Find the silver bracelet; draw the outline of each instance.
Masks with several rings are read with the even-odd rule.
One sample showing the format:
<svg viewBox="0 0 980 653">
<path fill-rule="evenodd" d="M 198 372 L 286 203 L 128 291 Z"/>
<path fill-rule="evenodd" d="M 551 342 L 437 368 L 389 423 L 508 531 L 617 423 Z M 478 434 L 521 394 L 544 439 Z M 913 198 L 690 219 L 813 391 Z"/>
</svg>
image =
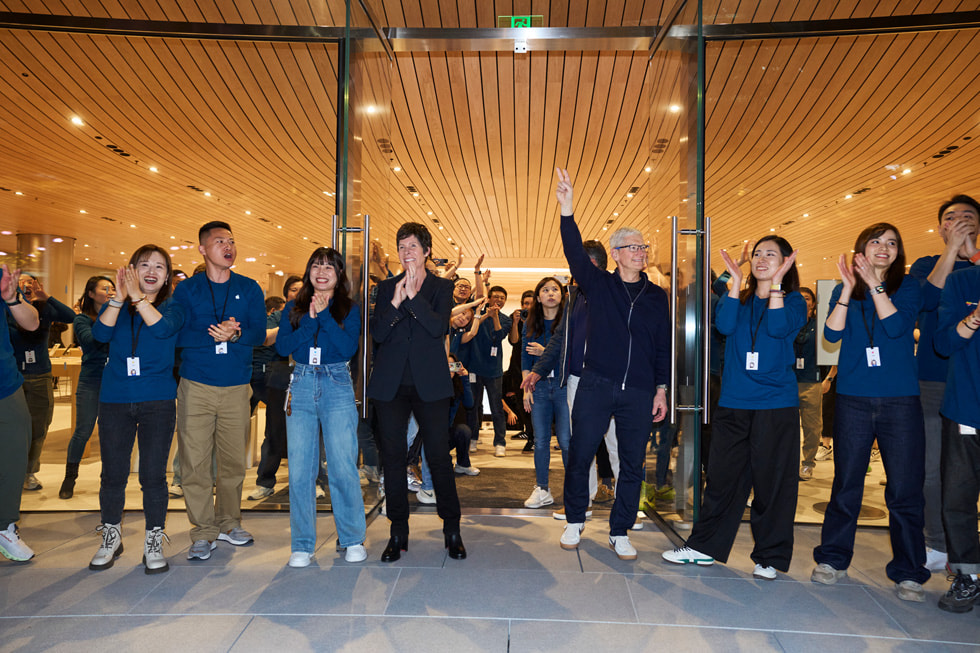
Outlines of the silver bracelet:
<svg viewBox="0 0 980 653">
<path fill-rule="evenodd" d="M 109 299 L 108 302 L 109 305 L 116 308 L 121 308 L 125 304 L 121 301 L 114 299 Z"/>
</svg>

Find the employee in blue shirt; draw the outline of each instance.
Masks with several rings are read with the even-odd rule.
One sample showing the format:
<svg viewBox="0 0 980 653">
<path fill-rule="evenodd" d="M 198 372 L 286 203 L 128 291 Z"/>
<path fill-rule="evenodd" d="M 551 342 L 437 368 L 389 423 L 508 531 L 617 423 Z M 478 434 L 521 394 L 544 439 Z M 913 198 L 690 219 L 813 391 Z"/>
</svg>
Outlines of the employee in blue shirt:
<svg viewBox="0 0 980 653">
<path fill-rule="evenodd" d="M 750 260 L 751 274 L 746 289 L 742 289 L 742 269 L 723 249 L 721 255 L 732 278 L 731 290 L 717 304 L 716 327 L 725 337 L 725 360 L 719 404 L 714 414 L 704 501 L 699 518 L 685 547 L 663 552 L 663 558 L 677 564 L 712 565 L 715 559 L 726 563 L 738 530 L 750 490 L 755 491 L 751 507 L 751 529 L 755 544 L 750 558 L 756 563 L 753 576 L 770 581 L 789 569 L 793 548 L 793 529 L 798 493 L 797 467 L 799 463 L 799 398 L 794 371 L 794 340 L 806 321 L 806 304 L 800 293 L 795 251 L 783 237 L 770 235 L 755 243 Z"/>
<path fill-rule="evenodd" d="M 306 567 L 311 563 L 316 545 L 316 508 L 315 483 L 319 468 L 321 441 L 326 456 L 330 494 L 340 546 L 346 549 L 346 562 L 363 562 L 367 556 L 364 546 L 366 523 L 358 471 L 357 412 L 349 365 L 358 348 L 361 310 L 351 301 L 343 257 L 335 249 L 320 247 L 308 259 L 300 291 L 283 309 L 275 346 L 281 356 L 291 356 L 295 363 L 287 396 L 286 417 L 289 466 L 291 554 L 288 564 L 292 567 Z"/>
<path fill-rule="evenodd" d="M 873 443 L 876 437 L 887 477 L 886 495 L 893 559 L 885 566 L 888 577 L 896 583 L 898 599 L 923 602 L 925 595 L 921 584 L 931 576 L 926 568 L 923 529 L 924 425 L 914 353 L 914 325 L 922 302 L 919 284 L 905 273 L 905 251 L 898 229 L 887 223 L 876 223 L 862 231 L 856 240 L 851 265 L 842 254 L 838 263 L 842 281 L 830 295 L 833 309 L 826 322 L 823 333 L 829 342 L 841 342 L 838 370 L 834 430 L 835 473 L 830 501 L 825 514 L 820 545 L 813 550 L 817 565 L 811 575 L 811 581 L 830 585 L 845 577 L 853 555 L 854 540 L 864 489 L 864 481 Z"/>
<path fill-rule="evenodd" d="M 170 299 L 171 258 L 166 251 L 155 245 L 144 245 L 134 252 L 127 268 L 121 268 L 117 275 L 117 296 L 106 303 L 92 329 L 95 340 L 109 344 L 109 354 L 100 389 L 99 437 L 102 466 L 100 497 L 102 543 L 89 564 L 91 570 L 108 569 L 123 551 L 120 531 L 134 442 L 138 444 L 140 481 L 146 530 L 143 559 L 146 574 L 164 573 L 170 568 L 162 551 L 169 496 L 167 488 L 166 469 L 175 426 L 176 382 L 172 373 L 176 340 L 184 321 L 184 311 Z"/>
</svg>

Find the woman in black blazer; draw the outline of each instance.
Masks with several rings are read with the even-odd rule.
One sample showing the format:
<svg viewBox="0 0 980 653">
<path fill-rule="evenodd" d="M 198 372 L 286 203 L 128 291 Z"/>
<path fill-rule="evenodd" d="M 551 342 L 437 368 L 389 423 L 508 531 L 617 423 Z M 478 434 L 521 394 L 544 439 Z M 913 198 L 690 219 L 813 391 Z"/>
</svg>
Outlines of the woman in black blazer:
<svg viewBox="0 0 980 653">
<path fill-rule="evenodd" d="M 432 475 L 438 514 L 443 519 L 445 544 L 451 558 L 461 559 L 467 556 L 460 535 L 460 510 L 447 436 L 449 407 L 453 392 L 445 346 L 452 304 L 453 283 L 426 271 L 425 262 L 431 251 L 431 235 L 423 224 L 409 222 L 402 225 L 396 235 L 398 254 L 404 273 L 379 283 L 376 307 L 370 322 L 372 336 L 377 344 L 367 395 L 376 402 L 381 445 L 387 515 L 391 523 L 389 542 L 381 558 L 382 563 L 399 560 L 401 551 L 407 550 L 409 509 L 407 494 L 407 434 L 409 416 L 413 413 L 419 425 L 425 454 Z"/>
</svg>

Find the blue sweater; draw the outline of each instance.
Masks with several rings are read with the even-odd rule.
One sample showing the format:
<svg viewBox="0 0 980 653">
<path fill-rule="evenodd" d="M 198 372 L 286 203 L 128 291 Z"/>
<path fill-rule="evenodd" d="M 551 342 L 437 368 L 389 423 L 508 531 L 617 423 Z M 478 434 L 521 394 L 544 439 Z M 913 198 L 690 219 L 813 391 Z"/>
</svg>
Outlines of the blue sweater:
<svg viewBox="0 0 980 653">
<path fill-rule="evenodd" d="M 483 320 L 474 338 L 467 343 L 469 347 L 465 364 L 469 372 L 486 378 L 497 378 L 503 375 L 503 351 L 502 343 L 511 327 L 512 319 L 501 312 L 499 319 L 501 326 L 501 330 L 495 330 L 492 318 L 487 318 Z"/>
<path fill-rule="evenodd" d="M 222 283 L 210 282 L 206 273 L 202 272 L 179 284 L 173 298 L 182 305 L 187 316 L 178 340 L 178 346 L 182 348 L 180 371 L 180 377 L 211 386 L 224 387 L 248 384 L 251 378 L 252 347 L 263 345 L 266 332 L 266 316 L 263 293 L 255 281 L 232 272 L 229 281 Z M 208 332 L 208 328 L 232 317 L 241 324 L 241 336 L 237 343 L 227 342 L 227 354 L 217 354 L 215 341 Z"/>
<path fill-rule="evenodd" d="M 573 216 L 562 215 L 560 229 L 564 252 L 572 274 L 588 299 L 588 328 L 584 367 L 624 388 L 638 389 L 654 394 L 657 385 L 668 384 L 670 377 L 670 331 L 668 298 L 663 290 L 648 280 L 646 274 L 640 273 L 641 288 L 633 300 L 618 272 L 610 273 L 594 266 L 583 247 L 581 235 Z"/>
<path fill-rule="evenodd" d="M 794 342 L 796 336 L 806 321 L 806 304 L 800 292 L 792 292 L 784 297 L 784 307 L 780 309 L 769 309 L 769 299 L 762 299 L 754 295 L 743 305 L 739 300 L 726 295 L 717 304 L 716 325 L 719 332 L 725 336 L 725 357 L 719 406 L 738 409 L 771 409 L 799 406 L 798 386 L 793 369 L 795 363 Z M 747 355 L 750 351 L 758 352 L 758 370 L 746 370 Z"/>
<path fill-rule="evenodd" d="M 794 362 L 794 371 L 798 382 L 805 383 L 814 383 L 822 381 L 822 371 L 817 365 L 817 349 L 816 316 L 807 320 L 807 321 L 794 340 L 794 358 L 803 360 L 803 368 L 798 368 Z"/>
<path fill-rule="evenodd" d="M 48 346 L 50 327 L 53 322 L 71 324 L 76 316 L 72 309 L 53 297 L 49 297 L 46 301 L 35 301 L 31 303 L 38 311 L 40 325 L 36 330 L 29 332 L 19 329 L 12 319 L 8 323 L 11 343 L 13 347 L 15 360 L 22 373 L 26 375 L 46 374 L 51 372 L 51 363 L 48 350 Z M 29 351 L 33 359 L 34 363 L 26 363 Z"/>
<path fill-rule="evenodd" d="M 922 293 L 922 306 L 918 315 L 919 338 L 916 357 L 918 365 L 918 378 L 924 381 L 945 382 L 948 374 L 948 360 L 937 353 L 934 347 L 934 338 L 938 323 L 938 311 L 942 291 L 927 280 L 941 256 L 935 255 L 921 258 L 914 262 L 908 273 L 919 282 Z M 958 260 L 954 263 L 953 271 L 968 269 L 973 266 L 967 261 Z"/>
<path fill-rule="evenodd" d="M 18 369 L 10 339 L 9 332 L 7 327 L 8 323 L 15 323 L 15 319 L 6 304 L 2 301 L 3 305 L 0 315 L 3 322 L 0 326 L 0 399 L 5 399 L 18 390 L 23 385 L 23 377 Z M 2 267 L 0 268 L 0 279 L 3 275 Z"/>
<path fill-rule="evenodd" d="M 109 357 L 104 369 L 100 393 L 100 403 L 132 403 L 175 399 L 177 386 L 173 373 L 175 344 L 185 320 L 184 308 L 171 297 L 156 307 L 163 317 L 153 325 L 146 325 L 139 314 L 130 315 L 128 302 L 120 309 L 115 326 L 111 328 L 98 319 L 92 327 L 92 334 L 96 341 L 109 344 Z M 135 356 L 139 358 L 140 376 L 129 376 L 127 361 L 133 354 L 134 332 L 136 336 Z M 100 311 L 100 315 L 110 307 L 107 302 Z"/>
<path fill-rule="evenodd" d="M 300 319 L 298 327 L 294 328 L 289 318 L 295 302 L 290 300 L 283 309 L 279 325 L 279 329 L 275 344 L 276 351 L 282 356 L 291 356 L 297 364 L 309 364 L 310 347 L 316 346 L 320 348 L 320 364 L 324 365 L 332 363 L 347 362 L 355 355 L 358 349 L 361 318 L 360 308 L 357 304 L 353 304 L 341 327 L 335 320 L 328 309 L 318 313 L 316 319 L 310 318 L 308 312 L 304 313 Z"/>
<path fill-rule="evenodd" d="M 79 378 L 97 382 L 101 381 L 109 352 L 109 346 L 105 343 L 97 341 L 92 332 L 94 321 L 89 315 L 82 313 L 75 316 L 73 323 L 74 336 L 81 348 L 83 353 Z"/>
<path fill-rule="evenodd" d="M 949 373 L 941 413 L 954 422 L 980 429 L 980 336 L 976 335 L 967 339 L 962 338 L 956 331 L 957 324 L 977 307 L 977 302 L 980 297 L 980 267 L 974 266 L 951 274 L 948 278 L 942 293 L 938 316 L 938 326 L 935 336 L 935 347 L 940 354 L 949 357 Z"/>
<path fill-rule="evenodd" d="M 851 396 L 884 397 L 919 396 L 917 368 L 914 353 L 914 325 L 921 303 L 921 293 L 918 281 L 906 275 L 901 285 L 891 299 L 898 311 L 884 320 L 879 319 L 869 292 L 862 298 L 850 297 L 844 331 L 834 331 L 825 324 L 824 335 L 830 343 L 842 341 L 838 362 L 837 393 Z M 881 365 L 869 368 L 866 350 L 870 345 L 869 332 L 873 334 L 874 346 L 878 347 Z M 830 305 L 835 307 L 843 286 L 838 284 L 832 293 Z"/>
<path fill-rule="evenodd" d="M 545 348 L 552 336 L 552 327 L 555 320 L 543 319 L 543 332 L 533 338 L 529 338 L 527 334 L 527 322 L 522 329 L 520 345 L 521 349 L 521 371 L 531 371 L 536 363 L 541 357 L 537 355 L 532 355 L 527 352 L 527 346 L 531 343 L 539 343 Z M 553 372 L 553 370 L 544 375 L 547 376 Z"/>
</svg>

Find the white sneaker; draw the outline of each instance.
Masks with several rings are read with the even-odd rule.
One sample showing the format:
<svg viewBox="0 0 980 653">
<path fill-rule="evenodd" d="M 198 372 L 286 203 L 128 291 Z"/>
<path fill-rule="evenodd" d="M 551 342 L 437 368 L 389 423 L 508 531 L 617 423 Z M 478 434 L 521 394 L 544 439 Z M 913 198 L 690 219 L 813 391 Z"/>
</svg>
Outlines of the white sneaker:
<svg viewBox="0 0 980 653">
<path fill-rule="evenodd" d="M 316 491 L 315 495 L 316 499 L 326 498 L 326 493 L 323 487 L 318 484 L 316 486 Z"/>
<path fill-rule="evenodd" d="M 905 601 L 920 602 L 924 602 L 926 597 L 924 590 L 921 584 L 912 580 L 903 580 L 895 585 L 898 598 Z"/>
<path fill-rule="evenodd" d="M 417 493 L 416 492 L 418 503 L 424 504 L 433 505 L 437 503 L 435 494 L 433 490 L 419 489 Z"/>
<path fill-rule="evenodd" d="M 636 520 L 630 530 L 636 531 L 643 530 L 644 526 L 642 520 L 645 515 L 643 511 L 638 511 Z"/>
<path fill-rule="evenodd" d="M 635 560 L 637 557 L 637 552 L 630 542 L 627 535 L 620 536 L 609 536 L 609 545 L 616 553 L 619 559 L 624 560 Z"/>
<path fill-rule="evenodd" d="M 813 570 L 811 574 L 811 582 L 814 582 L 827 585 L 831 585 L 836 583 L 841 579 L 846 577 L 847 573 L 846 569 L 839 570 L 826 563 L 819 563 Z"/>
<path fill-rule="evenodd" d="M 274 488 L 270 488 L 258 485 L 257 485 L 255 489 L 247 498 L 248 500 L 253 501 L 260 500 L 272 495 L 274 492 Z"/>
<path fill-rule="evenodd" d="M 312 562 L 315 556 L 311 553 L 303 552 L 292 552 L 287 564 L 289 567 L 300 568 L 308 567 Z"/>
<path fill-rule="evenodd" d="M 925 567 L 931 572 L 942 572 L 946 570 L 948 561 L 948 557 L 946 553 L 926 547 L 926 560 Z"/>
<path fill-rule="evenodd" d="M 817 461 L 823 461 L 832 460 L 833 456 L 833 445 L 829 446 L 824 446 L 823 444 L 819 444 L 815 459 Z"/>
<path fill-rule="evenodd" d="M 536 485 L 529 498 L 524 503 L 524 507 L 534 509 L 553 504 L 555 500 L 549 490 Z"/>
<path fill-rule="evenodd" d="M 767 566 L 763 567 L 762 565 L 757 563 L 754 568 L 753 575 L 755 578 L 767 580 L 773 580 L 777 578 L 777 570 L 771 566 Z"/>
<path fill-rule="evenodd" d="M 15 523 L 11 523 L 6 530 L 0 531 L 0 554 L 13 561 L 22 562 L 29 560 L 35 555 L 33 551 L 19 536 L 18 530 Z"/>
<path fill-rule="evenodd" d="M 473 476 L 479 475 L 480 469 L 473 466 L 465 467 L 457 464 L 454 468 L 454 473 L 459 474 Z"/>
<path fill-rule="evenodd" d="M 162 552 L 162 547 L 165 539 L 169 545 L 170 540 L 160 527 L 155 527 L 154 529 L 146 531 L 143 560 L 145 570 L 145 574 L 152 574 L 163 573 L 169 571 L 169 565 L 165 557 Z"/>
<path fill-rule="evenodd" d="M 681 547 L 668 551 L 662 552 L 662 558 L 667 561 L 677 564 L 696 564 L 700 566 L 710 566 L 714 564 L 714 560 L 712 557 L 697 551 L 689 547 Z"/>
<path fill-rule="evenodd" d="M 367 558 L 367 553 L 365 547 L 360 544 L 347 547 L 345 557 L 345 561 L 349 563 L 359 563 L 365 561 Z"/>
<path fill-rule="evenodd" d="M 102 542 L 99 548 L 89 564 L 89 569 L 98 571 L 112 567 L 116 558 L 120 556 L 123 551 L 123 546 L 121 541 L 120 524 L 109 524 L 105 523 L 98 526 L 96 530 L 102 535 Z"/>
<path fill-rule="evenodd" d="M 580 523 L 568 523 L 565 527 L 562 535 L 560 539 L 560 547 L 566 550 L 574 550 L 578 548 L 582 531 L 584 530 L 584 524 Z"/>
<path fill-rule="evenodd" d="M 170 497 L 179 498 L 184 496 L 183 490 L 181 485 L 177 484 L 173 484 L 169 487 L 168 492 Z"/>
<path fill-rule="evenodd" d="M 503 445 L 495 445 L 494 456 L 497 457 L 504 457 L 506 454 L 506 447 Z"/>
<path fill-rule="evenodd" d="M 470 442 L 469 449 L 469 453 L 473 453 L 477 452 L 478 448 L 478 441 L 476 440 L 471 440 Z"/>
</svg>

